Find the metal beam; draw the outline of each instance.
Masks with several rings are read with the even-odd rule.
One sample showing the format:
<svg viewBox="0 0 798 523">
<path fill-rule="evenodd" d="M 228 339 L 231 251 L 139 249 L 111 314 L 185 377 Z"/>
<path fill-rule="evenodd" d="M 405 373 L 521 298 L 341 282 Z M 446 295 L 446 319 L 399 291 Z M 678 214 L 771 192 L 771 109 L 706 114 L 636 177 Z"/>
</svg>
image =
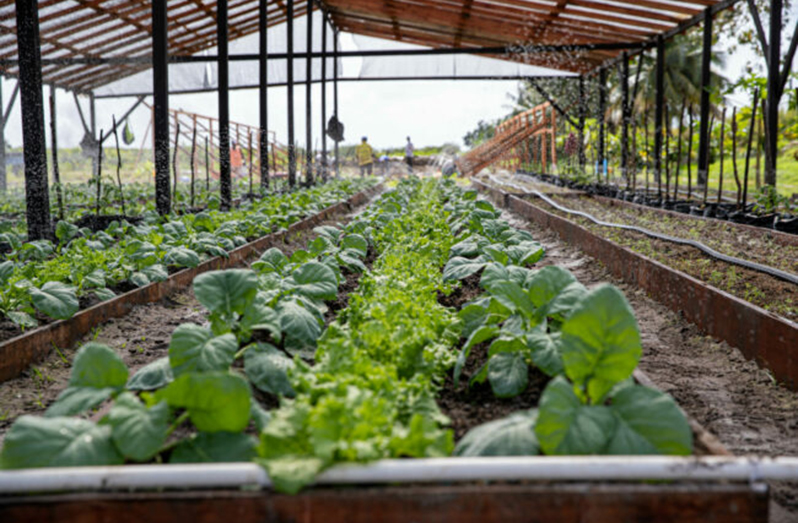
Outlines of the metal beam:
<svg viewBox="0 0 798 523">
<path fill-rule="evenodd" d="M 767 82 L 767 104 L 766 123 L 767 129 L 766 133 L 768 137 L 765 142 L 766 151 L 764 180 L 765 184 L 775 186 L 777 182 L 778 126 L 778 107 L 781 93 L 780 52 L 782 16 L 782 0 L 770 0 L 770 16 L 769 53 Z"/>
<path fill-rule="evenodd" d="M 338 59 L 339 31 L 334 28 L 333 37 L 334 35 L 334 79 L 333 77 L 334 105 L 333 113 L 338 122 L 338 110 L 339 106 L 338 89 L 339 78 L 338 75 Z M 340 143 L 336 140 L 334 144 L 335 164 L 335 173 L 336 179 L 340 177 L 339 145 Z"/>
<path fill-rule="evenodd" d="M 328 177 L 327 166 L 327 147 L 326 124 L 326 98 L 327 50 L 327 22 L 324 16 L 322 16 L 322 36 L 321 34 L 322 42 L 321 85 L 321 122 L 320 133 L 322 150 L 321 157 L 321 164 L 319 169 L 319 173 L 323 181 L 326 181 Z"/>
<path fill-rule="evenodd" d="M 621 66 L 620 82 L 621 86 L 622 125 L 621 129 L 621 172 L 622 176 L 628 185 L 629 145 L 629 122 L 631 118 L 631 105 L 629 99 L 629 59 L 628 54 L 624 51 Z"/>
<path fill-rule="evenodd" d="M 4 78 L 0 74 L 0 192 L 5 193 L 7 189 L 7 174 L 6 167 L 5 144 L 5 132 L 6 118 L 4 112 L 4 107 L 2 90 Z"/>
<path fill-rule="evenodd" d="M 268 0 L 259 0 L 259 107 L 260 123 L 259 146 L 259 155 L 261 190 L 264 191 L 269 189 L 269 151 L 268 128 L 268 76 L 267 72 L 268 60 L 268 32 L 268 23 L 267 14 Z"/>
<path fill-rule="evenodd" d="M 661 195 L 662 161 L 663 132 L 664 92 L 664 71 L 665 53 L 664 38 L 660 35 L 657 39 L 656 56 L 655 98 L 655 133 L 654 156 L 654 171 L 658 187 L 658 194 Z"/>
<path fill-rule="evenodd" d="M 294 51 L 294 0 L 285 0 L 286 7 L 287 27 L 287 93 L 288 141 L 287 145 L 288 165 L 288 179 L 289 187 L 292 188 L 296 185 L 296 157 L 294 127 L 294 61 L 293 57 Z"/>
<path fill-rule="evenodd" d="M 306 142 L 305 159 L 305 185 L 310 186 L 313 182 L 313 153 L 312 130 L 312 72 L 313 30 L 313 0 L 307 0 L 307 12 L 306 16 L 307 20 L 306 31 L 306 56 L 305 109 Z"/>
<path fill-rule="evenodd" d="M 228 7 L 227 0 L 217 0 L 216 4 L 217 10 L 217 38 L 218 58 L 217 62 L 218 82 L 219 138 L 220 184 L 221 210 L 230 210 L 232 198 L 230 154 L 229 119 L 229 72 L 228 51 Z"/>
<path fill-rule="evenodd" d="M 586 119 L 587 105 L 585 87 L 585 81 L 584 76 L 580 75 L 578 88 L 579 92 L 579 147 L 578 145 L 579 162 L 582 173 L 584 174 L 586 166 L 586 159 L 584 139 L 585 119 Z"/>
<path fill-rule="evenodd" d="M 167 0 L 152 0 L 152 36 L 153 58 L 153 121 L 156 206 L 159 214 L 163 216 L 169 213 L 171 209 L 170 172 L 169 162 L 170 152 L 169 121 L 168 76 L 168 55 Z"/>
<path fill-rule="evenodd" d="M 598 174 L 599 180 L 604 167 L 606 159 L 605 146 L 605 123 L 606 101 L 606 94 L 607 72 L 605 68 L 599 69 L 598 92 L 598 113 L 597 117 L 599 125 L 598 142 Z M 608 171 L 605 172 L 608 178 Z"/>
<path fill-rule="evenodd" d="M 57 200 L 58 214 L 59 219 L 63 220 L 65 216 L 64 210 L 63 189 L 60 179 L 58 156 L 57 110 L 56 97 L 56 87 L 51 84 L 49 101 L 50 113 L 51 150 L 53 179 L 55 186 Z"/>
<path fill-rule="evenodd" d="M 571 53 L 579 51 L 610 51 L 642 49 L 650 47 L 644 42 L 606 43 L 553 45 L 508 46 L 498 46 L 416 49 L 382 50 L 337 51 L 331 55 L 337 58 L 387 57 L 406 56 L 453 55 L 505 55 L 509 58 L 516 56 L 521 57 L 541 53 Z M 71 57 L 42 59 L 43 65 L 147 65 L 153 62 L 150 56 L 133 57 L 87 57 L 75 56 Z M 218 55 L 170 55 L 169 63 L 193 63 L 214 62 L 218 60 Z M 260 61 L 260 53 L 241 53 L 227 56 L 229 61 Z M 292 53 L 295 59 L 305 59 L 309 53 L 312 58 L 321 58 L 322 52 Z M 269 60 L 288 60 L 288 52 L 266 54 Z M 0 59 L 0 67 L 10 67 L 18 65 L 19 59 Z"/>
<path fill-rule="evenodd" d="M 697 174 L 699 185 L 705 185 L 708 181 L 709 159 L 709 142 L 710 96 L 710 88 L 712 48 L 712 12 L 708 7 L 704 12 L 704 18 L 700 98 L 700 115 L 699 144 Z"/>
<path fill-rule="evenodd" d="M 51 236 L 49 196 L 42 87 L 40 45 L 38 11 L 38 4 L 29 0 L 16 0 L 17 51 L 20 58 L 20 72 L 23 145 L 25 172 L 26 208 L 28 235 L 29 240 L 47 239 Z"/>
</svg>

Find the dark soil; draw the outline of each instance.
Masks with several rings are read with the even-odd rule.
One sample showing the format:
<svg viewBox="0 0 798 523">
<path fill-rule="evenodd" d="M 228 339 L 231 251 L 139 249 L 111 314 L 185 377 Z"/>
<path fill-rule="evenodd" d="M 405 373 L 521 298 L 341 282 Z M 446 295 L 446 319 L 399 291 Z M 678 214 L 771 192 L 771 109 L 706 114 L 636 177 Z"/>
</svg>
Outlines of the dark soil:
<svg viewBox="0 0 798 523">
<path fill-rule="evenodd" d="M 484 290 L 478 286 L 481 276 L 481 272 L 470 276 L 461 281 L 459 286 L 454 289 L 451 293 L 447 295 L 438 291 L 438 302 L 442 305 L 459 310 L 465 304 L 477 298 Z"/>
<path fill-rule="evenodd" d="M 444 414 L 451 419 L 451 427 L 454 432 L 455 441 L 459 441 L 471 428 L 487 422 L 502 418 L 516 411 L 536 407 L 549 378 L 534 366 L 530 366 L 528 376 L 529 384 L 527 389 L 519 396 L 512 398 L 496 398 L 488 381 L 468 387 L 469 380 L 487 361 L 489 341 L 473 347 L 462 373 L 459 385 L 454 384 L 451 374 L 447 375 L 443 387 L 438 393 L 438 404 Z"/>
</svg>

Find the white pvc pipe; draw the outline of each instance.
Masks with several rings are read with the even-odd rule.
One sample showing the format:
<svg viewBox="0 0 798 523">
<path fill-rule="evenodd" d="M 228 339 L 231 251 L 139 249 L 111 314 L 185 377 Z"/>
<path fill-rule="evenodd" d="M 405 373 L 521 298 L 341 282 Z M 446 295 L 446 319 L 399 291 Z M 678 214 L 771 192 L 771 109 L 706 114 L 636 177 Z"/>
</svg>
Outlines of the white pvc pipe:
<svg viewBox="0 0 798 523">
<path fill-rule="evenodd" d="M 591 456 L 587 457 L 504 457 L 385 460 L 365 465 L 340 465 L 326 471 L 317 478 L 315 485 L 425 483 L 440 483 L 486 481 L 631 481 L 648 480 L 755 481 L 767 480 L 798 481 L 798 457 L 759 458 L 753 457 Z M 182 490 L 198 488 L 238 488 L 247 486 L 270 487 L 271 483 L 265 471 L 254 463 L 231 463 L 225 464 L 167 465 L 136 465 L 97 467 L 34 469 L 0 471 L 0 494 L 15 494 L 53 492 L 123 490 Z"/>
</svg>

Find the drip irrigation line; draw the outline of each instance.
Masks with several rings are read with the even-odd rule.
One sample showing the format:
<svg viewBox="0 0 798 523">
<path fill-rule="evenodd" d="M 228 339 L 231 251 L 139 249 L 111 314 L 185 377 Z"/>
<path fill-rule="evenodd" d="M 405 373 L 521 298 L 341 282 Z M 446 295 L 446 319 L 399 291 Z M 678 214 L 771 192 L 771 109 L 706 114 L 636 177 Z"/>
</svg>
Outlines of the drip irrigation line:
<svg viewBox="0 0 798 523">
<path fill-rule="evenodd" d="M 600 226 L 627 230 L 640 233 L 655 239 L 693 247 L 714 258 L 727 263 L 736 265 L 772 276 L 779 279 L 798 285 L 798 275 L 794 274 L 771 267 L 720 253 L 697 241 L 685 239 L 659 233 L 637 226 L 602 221 L 585 212 L 567 208 L 557 203 L 542 193 L 536 190 L 529 190 L 512 182 L 497 179 L 492 175 L 488 177 L 495 183 L 511 187 L 527 195 L 534 195 L 559 211 L 582 217 Z"/>
</svg>

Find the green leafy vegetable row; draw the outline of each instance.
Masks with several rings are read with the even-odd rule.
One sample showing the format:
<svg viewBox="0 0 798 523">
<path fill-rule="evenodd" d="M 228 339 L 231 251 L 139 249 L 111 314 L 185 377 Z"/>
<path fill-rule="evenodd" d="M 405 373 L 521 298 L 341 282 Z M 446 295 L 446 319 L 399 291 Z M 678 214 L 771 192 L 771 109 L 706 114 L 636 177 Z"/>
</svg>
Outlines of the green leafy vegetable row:
<svg viewBox="0 0 798 523">
<path fill-rule="evenodd" d="M 511 228 L 490 204 L 448 182 L 406 180 L 345 227 L 318 228 L 318 238 L 289 258 L 275 249 L 265 252 L 251 269 L 208 273 L 195 279 L 194 292 L 209 312 L 209 326 L 180 325 L 172 336 L 168 358 L 154 362 L 130 377 L 124 363 L 107 347 L 89 343 L 78 352 L 69 386 L 42 419 L 23 415 L 9 431 L 0 458 L 3 467 L 83 465 L 144 461 L 194 462 L 254 460 L 266 467 L 278 490 L 296 492 L 333 463 L 401 457 L 556 454 L 686 454 L 692 450 L 692 436 L 684 416 L 669 396 L 635 384 L 630 377 L 641 355 L 639 329 L 624 295 L 608 284 L 588 290 L 566 271 L 555 267 L 528 269 L 544 255 L 543 248 L 526 232 Z M 525 392 L 530 365 L 552 376 L 536 408 L 473 429 L 456 446 L 435 398 L 450 370 L 457 382 L 474 346 L 489 343 L 488 357 L 470 385 L 487 381 L 497 396 L 508 397 Z M 379 255 L 338 318 L 322 333 L 325 300 L 333 299 L 345 273 L 365 270 L 363 258 L 371 248 Z M 464 279 L 476 278 L 485 293 L 456 311 L 438 303 Z M 84 414 L 110 398 L 114 403 L 98 423 L 66 416 Z M 279 396 L 279 408 L 266 412 L 251 389 Z M 188 436 L 175 437 L 175 430 L 191 422 Z"/>
<path fill-rule="evenodd" d="M 124 221 L 113 223 L 107 230 L 94 233 L 63 221 L 58 223 L 56 233 L 60 243 L 43 240 L 23 243 L 19 237 L 10 233 L 0 234 L 0 240 L 13 247 L 0 266 L 0 314 L 23 328 L 35 327 L 38 323 L 34 316 L 37 311 L 54 319 L 68 319 L 80 309 L 79 298 L 92 295 L 100 300 L 112 299 L 116 294 L 113 288 L 138 287 L 167 279 L 170 270 L 197 266 L 205 259 L 215 256 L 227 256 L 228 252 L 252 239 L 283 229 L 305 216 L 312 214 L 365 188 L 374 181 L 338 181 L 293 193 L 269 196 L 260 200 L 248 201 L 228 213 L 213 210 L 171 217 L 165 222 L 155 215 L 149 215 L 142 224 L 132 225 Z"/>
<path fill-rule="evenodd" d="M 76 355 L 68 386 L 41 418 L 26 416 L 19 418 L 8 432 L 0 459 L 3 468 L 119 464 L 125 462 L 167 461 L 172 463 L 251 460 L 256 454 L 256 440 L 244 430 L 261 430 L 271 417 L 253 395 L 253 387 L 267 393 L 289 397 L 295 395 L 287 372 L 296 365 L 290 354 L 311 354 L 322 329 L 325 301 L 336 298 L 344 272 L 359 272 L 365 268 L 362 259 L 367 255 L 369 227 L 357 220 L 346 227 L 325 226 L 314 229 L 319 236 L 304 250 L 296 250 L 289 259 L 277 248 L 267 249 L 251 269 L 237 269 L 204 273 L 194 280 L 194 294 L 208 312 L 209 326 L 184 323 L 173 332 L 167 356 L 147 365 L 131 376 L 123 361 L 111 348 L 95 342 L 84 345 Z M 110 399 L 114 401 L 98 423 L 73 417 L 86 415 Z M 175 437 L 172 433 L 189 421 L 193 428 L 187 436 Z"/>
<path fill-rule="evenodd" d="M 464 202 L 473 208 L 469 219 L 456 222 L 458 243 L 453 246 L 443 275 L 449 280 L 461 280 L 476 274 L 485 293 L 460 309 L 461 335 L 465 340 L 452 373 L 456 384 L 474 346 L 489 342 L 488 357 L 471 379 L 469 386 L 488 381 L 496 397 L 512 397 L 523 393 L 528 387 L 529 366 L 535 366 L 552 378 L 542 394 L 538 408 L 475 429 L 458 444 L 457 455 L 538 454 L 689 454 L 692 450 L 692 433 L 686 418 L 670 396 L 634 383 L 632 376 L 642 353 L 638 324 L 628 303 L 619 289 L 605 284 L 588 291 L 569 271 L 553 265 L 532 271 L 524 266 L 542 257 L 542 249 L 522 232 L 510 228 L 486 202 Z"/>
</svg>

